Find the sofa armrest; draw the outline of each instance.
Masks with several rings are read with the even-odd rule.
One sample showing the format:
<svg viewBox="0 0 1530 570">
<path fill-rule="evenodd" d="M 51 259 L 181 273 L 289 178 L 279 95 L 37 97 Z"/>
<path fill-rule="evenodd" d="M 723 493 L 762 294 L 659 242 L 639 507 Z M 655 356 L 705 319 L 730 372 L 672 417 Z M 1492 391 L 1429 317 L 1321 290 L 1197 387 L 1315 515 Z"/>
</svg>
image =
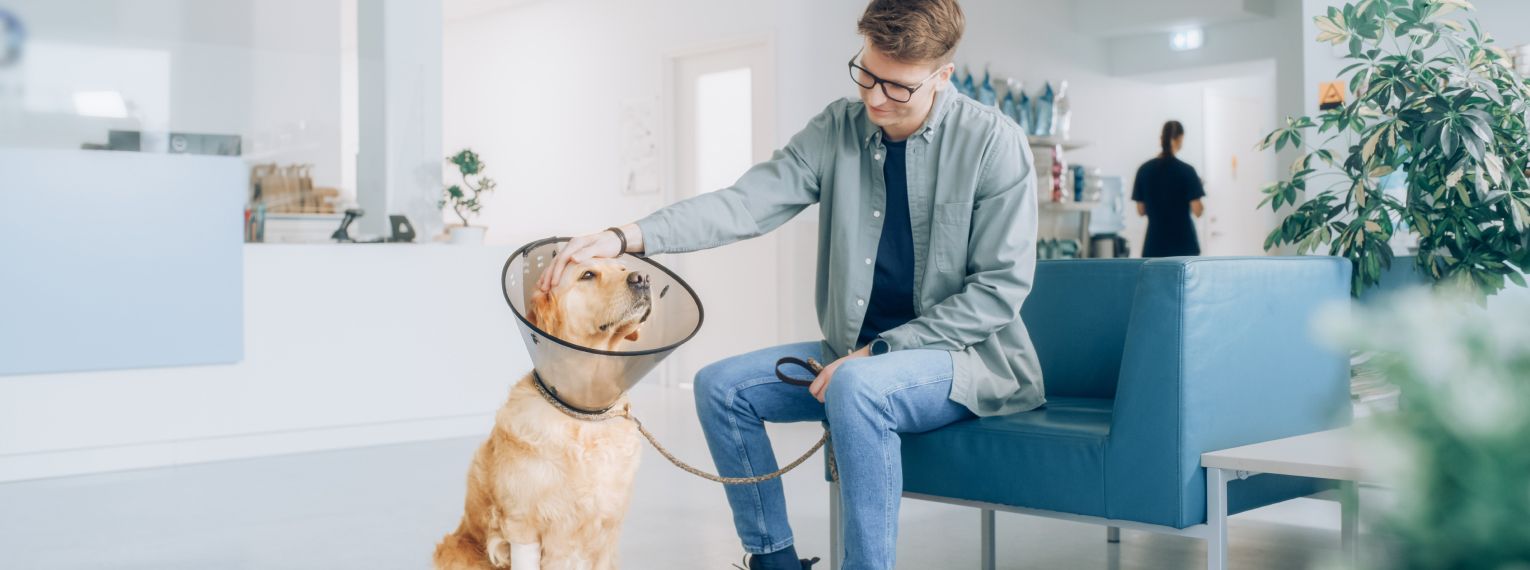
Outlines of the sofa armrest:
<svg viewBox="0 0 1530 570">
<path fill-rule="evenodd" d="M 1205 506 L 1204 471 L 1200 467 L 1200 453 L 1334 428 L 1350 420 L 1348 354 L 1319 346 L 1311 333 L 1312 316 L 1324 305 L 1349 302 L 1350 262 L 1334 257 L 1260 258 L 1171 258 L 1147 262 L 1140 273 L 1124 350 L 1106 462 L 1106 491 L 1112 517 L 1183 527 L 1203 522 Z"/>
</svg>

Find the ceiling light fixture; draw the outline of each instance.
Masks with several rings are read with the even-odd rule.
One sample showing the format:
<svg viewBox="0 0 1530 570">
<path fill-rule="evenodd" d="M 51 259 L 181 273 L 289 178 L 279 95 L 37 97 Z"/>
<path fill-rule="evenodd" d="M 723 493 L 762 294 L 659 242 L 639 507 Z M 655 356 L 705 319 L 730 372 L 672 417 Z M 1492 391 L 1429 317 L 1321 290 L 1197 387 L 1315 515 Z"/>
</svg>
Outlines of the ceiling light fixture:
<svg viewBox="0 0 1530 570">
<path fill-rule="evenodd" d="M 1193 28 L 1174 32 L 1171 36 L 1170 46 L 1173 51 L 1184 51 L 1195 50 L 1201 48 L 1203 44 L 1203 31 L 1199 28 Z"/>
</svg>

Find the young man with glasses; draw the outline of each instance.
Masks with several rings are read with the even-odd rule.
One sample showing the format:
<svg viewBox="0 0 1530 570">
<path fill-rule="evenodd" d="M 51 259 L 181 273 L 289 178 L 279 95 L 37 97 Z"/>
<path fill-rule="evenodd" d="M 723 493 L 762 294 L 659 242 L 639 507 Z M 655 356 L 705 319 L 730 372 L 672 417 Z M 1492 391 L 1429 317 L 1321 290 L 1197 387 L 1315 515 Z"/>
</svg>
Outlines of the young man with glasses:
<svg viewBox="0 0 1530 570">
<path fill-rule="evenodd" d="M 678 202 L 632 224 L 571 239 L 542 278 L 543 289 L 556 282 L 568 262 L 631 253 L 679 253 L 714 247 L 768 233 L 813 203 L 821 204 L 816 307 L 824 340 L 783 345 L 729 358 L 704 368 L 695 378 L 695 397 L 708 444 L 720 475 L 742 478 L 778 469 L 763 422 L 827 421 L 840 477 L 847 569 L 891 569 L 894 565 L 902 471 L 899 434 L 932 430 L 960 420 L 1030 410 L 1044 403 L 1041 374 L 1027 330 L 1017 317 L 1034 275 L 1037 202 L 1032 157 L 1023 131 L 995 109 L 962 96 L 949 83 L 952 57 L 965 24 L 956 0 L 873 0 L 857 24 L 865 44 L 847 67 L 861 97 L 833 102 L 771 159 L 748 170 L 734 186 Z M 780 479 L 725 488 L 750 569 L 806 569 L 814 562 L 797 558 Z M 785 356 L 829 362 L 807 390 L 776 380 L 775 363 Z"/>
</svg>

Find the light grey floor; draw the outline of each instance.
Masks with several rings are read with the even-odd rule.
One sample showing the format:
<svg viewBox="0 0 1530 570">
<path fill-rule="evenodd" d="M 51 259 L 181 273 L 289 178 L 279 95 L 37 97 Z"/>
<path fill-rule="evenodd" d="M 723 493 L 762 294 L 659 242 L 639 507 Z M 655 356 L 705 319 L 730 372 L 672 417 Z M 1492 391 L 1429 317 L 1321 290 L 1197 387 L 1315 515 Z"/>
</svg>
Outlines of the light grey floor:
<svg viewBox="0 0 1530 570">
<path fill-rule="evenodd" d="M 0 485 L 0 569 L 350 569 L 427 568 L 433 545 L 460 517 L 466 465 L 480 438 L 472 438 L 274 457 Z M 643 459 L 623 537 L 623 567 L 639 569 L 727 569 L 741 557 L 721 489 L 674 468 L 649 449 Z M 1204 567 L 1204 546 L 1199 540 L 1127 531 L 1119 544 L 1107 544 L 1102 527 L 1000 513 L 998 519 L 1000 568 L 1019 569 L 1167 569 Z M 1338 508 L 1332 503 L 1304 499 L 1236 516 L 1230 528 L 1232 569 L 1285 569 L 1325 567 L 1338 553 Z M 905 499 L 902 509 L 898 567 L 912 569 L 962 569 L 978 567 L 977 510 Z M 688 391 L 676 388 L 641 387 L 634 394 L 634 410 L 675 453 L 710 467 Z M 785 478 L 799 553 L 827 557 L 827 490 L 817 458 Z M 820 433 L 816 423 L 771 427 L 779 457 L 795 456 L 814 442 Z"/>
</svg>

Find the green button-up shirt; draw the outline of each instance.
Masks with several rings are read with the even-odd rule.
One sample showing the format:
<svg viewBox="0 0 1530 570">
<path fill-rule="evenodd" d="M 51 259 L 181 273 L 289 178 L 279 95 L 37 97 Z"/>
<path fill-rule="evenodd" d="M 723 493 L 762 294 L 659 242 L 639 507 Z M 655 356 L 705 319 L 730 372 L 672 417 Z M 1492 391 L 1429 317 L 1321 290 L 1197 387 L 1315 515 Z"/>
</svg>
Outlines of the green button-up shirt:
<svg viewBox="0 0 1530 570">
<path fill-rule="evenodd" d="M 1041 369 L 1019 311 L 1031 287 L 1036 259 L 1037 191 L 1032 156 L 1023 130 L 995 109 L 976 102 L 946 85 L 939 91 L 925 124 L 908 139 L 906 149 L 907 187 L 913 239 L 916 319 L 880 334 L 892 350 L 925 348 L 951 351 L 955 367 L 950 398 L 982 416 L 1028 411 L 1044 403 Z M 813 203 L 820 204 L 816 296 L 816 305 L 826 356 L 838 357 L 855 350 L 873 284 L 874 266 L 863 261 L 877 256 L 886 200 L 883 161 L 886 157 L 882 130 L 870 122 L 863 101 L 845 99 L 833 102 L 768 160 L 749 169 L 733 186 L 674 203 L 638 221 L 647 255 L 709 249 L 770 232 Z"/>
</svg>

